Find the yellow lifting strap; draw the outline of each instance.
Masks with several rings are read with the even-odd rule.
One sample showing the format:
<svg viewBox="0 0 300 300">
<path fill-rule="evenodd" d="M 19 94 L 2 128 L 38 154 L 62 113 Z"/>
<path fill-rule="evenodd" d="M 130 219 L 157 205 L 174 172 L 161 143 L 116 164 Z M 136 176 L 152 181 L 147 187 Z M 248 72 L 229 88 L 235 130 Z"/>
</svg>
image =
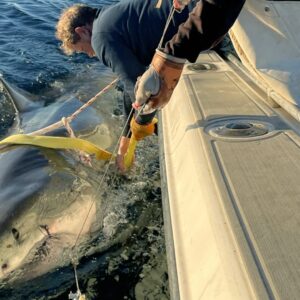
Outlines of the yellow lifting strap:
<svg viewBox="0 0 300 300">
<path fill-rule="evenodd" d="M 16 135 L 12 135 L 1 141 L 0 140 L 0 145 L 10 144 L 29 145 L 38 146 L 47 148 L 58 149 L 66 149 L 81 150 L 89 154 L 94 154 L 98 160 L 108 160 L 112 157 L 111 153 L 107 151 L 102 149 L 90 142 L 82 139 L 76 138 L 65 137 L 43 136 L 34 136 L 23 134 L 18 134 Z"/>
</svg>

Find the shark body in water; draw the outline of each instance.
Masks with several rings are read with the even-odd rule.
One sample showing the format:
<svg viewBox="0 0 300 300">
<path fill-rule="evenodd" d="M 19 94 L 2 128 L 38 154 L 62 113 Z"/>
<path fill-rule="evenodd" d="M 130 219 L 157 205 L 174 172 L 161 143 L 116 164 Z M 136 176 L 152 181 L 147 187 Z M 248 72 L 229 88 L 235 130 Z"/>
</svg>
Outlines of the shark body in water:
<svg viewBox="0 0 300 300">
<path fill-rule="evenodd" d="M 99 230 L 100 222 L 96 217 L 100 204 L 100 200 L 95 188 L 86 178 L 88 176 L 80 176 L 79 171 L 75 170 L 76 162 L 73 158 L 67 155 L 62 155 L 55 151 L 29 146 L 18 146 L 0 153 L 0 284 L 7 284 L 37 277 L 69 262 L 70 249 L 73 245 L 82 227 L 81 244 L 91 238 L 92 232 Z M 31 101 L 21 92 L 13 88 L 1 79 L 1 89 L 14 103 L 19 112 L 19 122 L 13 125 L 9 134 L 31 132 L 47 126 L 58 121 L 64 116 L 70 115 L 83 104 L 75 98 L 54 102 L 46 107 Z M 92 131 L 103 121 L 94 108 L 88 108 L 75 119 L 71 125 L 75 133 Z M 65 130 L 57 130 L 50 135 L 65 135 Z M 90 213 L 83 228 L 83 221 L 86 217 L 90 209 Z"/>
<path fill-rule="evenodd" d="M 13 146 L 6 149 L 0 149 L 0 299 L 66 299 L 71 289 L 76 289 L 73 267 L 70 263 L 72 258 L 80 262 L 77 267 L 80 288 L 89 299 L 108 298 L 120 299 L 127 295 L 130 299 L 137 290 L 139 300 L 157 292 L 157 283 L 148 285 L 152 281 L 152 272 L 145 276 L 149 270 L 155 270 L 159 265 L 159 277 L 162 284 L 167 286 L 166 273 L 164 268 L 163 239 L 159 234 L 162 223 L 159 168 L 157 144 L 155 138 L 144 141 L 147 147 L 139 153 L 141 158 L 136 160 L 135 170 L 128 177 L 109 171 L 106 178 L 102 182 L 103 162 L 93 162 L 93 169 L 83 166 L 68 153 L 54 150 L 29 146 Z M 19 117 L 11 126 L 7 135 L 32 132 L 56 122 L 64 116 L 68 116 L 82 105 L 80 101 L 67 95 L 47 106 L 28 100 L 33 96 L 11 87 L 0 79 L 0 100 L 10 98 L 19 112 Z M 112 117 L 112 96 L 116 101 L 119 92 L 115 91 L 106 98 L 101 100 L 101 107 L 89 108 L 79 115 L 71 124 L 76 136 L 82 136 L 104 148 L 114 145 L 117 140 L 122 116 Z M 139 289 L 135 287 L 139 272 L 144 275 Z M 57 130 L 50 135 L 66 135 L 65 130 Z M 81 229 L 82 231 L 76 247 L 72 249 Z M 154 295 L 154 298 L 167 299 L 168 297 Z M 90 212 L 83 228 L 81 226 Z M 141 296 L 141 290 L 146 296 Z"/>
</svg>

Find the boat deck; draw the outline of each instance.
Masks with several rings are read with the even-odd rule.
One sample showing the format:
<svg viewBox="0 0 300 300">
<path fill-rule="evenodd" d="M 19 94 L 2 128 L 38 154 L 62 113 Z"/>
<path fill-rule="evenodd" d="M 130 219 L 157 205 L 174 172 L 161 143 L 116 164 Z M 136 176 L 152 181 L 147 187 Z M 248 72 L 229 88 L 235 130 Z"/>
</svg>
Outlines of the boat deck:
<svg viewBox="0 0 300 300">
<path fill-rule="evenodd" d="M 186 65 L 183 75 L 170 102 L 161 112 L 160 125 L 162 180 L 166 182 L 163 194 L 164 213 L 172 299 L 192 300 L 197 299 L 300 299 L 300 148 L 300 125 L 280 108 L 273 108 L 269 105 L 267 96 L 239 69 L 223 60 L 214 52 L 208 52 L 200 55 L 197 63 Z"/>
</svg>

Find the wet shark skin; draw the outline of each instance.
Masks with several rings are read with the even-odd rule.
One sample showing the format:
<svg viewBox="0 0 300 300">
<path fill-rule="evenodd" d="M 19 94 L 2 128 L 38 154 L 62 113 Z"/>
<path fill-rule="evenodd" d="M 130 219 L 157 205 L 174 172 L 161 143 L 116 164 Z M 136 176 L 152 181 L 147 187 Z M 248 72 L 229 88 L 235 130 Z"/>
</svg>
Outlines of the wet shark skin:
<svg viewBox="0 0 300 300">
<path fill-rule="evenodd" d="M 43 149 L 29 146 L 20 146 L 0 152 L 0 280 L 9 280 L 11 274 L 16 274 L 22 266 L 30 264 L 30 259 L 35 258 L 39 248 L 43 250 L 45 245 L 49 243 L 51 234 L 51 244 L 55 244 L 53 236 L 64 236 L 65 243 L 61 243 L 70 246 L 73 242 L 82 224 L 82 221 L 96 196 L 88 184 L 75 184 L 78 178 L 76 173 L 70 174 L 71 167 L 67 155 L 61 155 L 63 168 L 59 170 L 55 169 L 55 162 L 49 160 Z M 63 116 L 68 116 L 84 104 L 73 97 L 61 99 L 47 106 L 35 105 L 30 105 L 30 100 L 26 98 L 26 103 L 17 107 L 27 107 L 24 111 L 19 111 L 20 124 L 12 127 L 8 134 L 21 133 L 28 133 L 45 127 L 60 120 Z M 89 132 L 103 121 L 94 109 L 89 107 L 70 124 L 75 132 Z M 36 271 L 33 273 L 37 276 L 59 265 L 59 259 L 64 248 L 60 246 L 60 251 L 53 251 L 52 260 L 49 259 L 47 263 L 34 264 Z M 6 83 L 4 90 L 8 87 L 7 92 L 15 103 L 25 100 L 20 92 L 14 93 L 13 88 Z M 95 211 L 93 208 L 83 233 L 89 232 L 94 220 Z M 66 136 L 66 129 L 59 129 L 48 134 Z M 55 216 L 51 215 L 58 208 L 60 208 Z M 74 186 L 77 186 L 78 192 L 74 192 Z"/>
</svg>

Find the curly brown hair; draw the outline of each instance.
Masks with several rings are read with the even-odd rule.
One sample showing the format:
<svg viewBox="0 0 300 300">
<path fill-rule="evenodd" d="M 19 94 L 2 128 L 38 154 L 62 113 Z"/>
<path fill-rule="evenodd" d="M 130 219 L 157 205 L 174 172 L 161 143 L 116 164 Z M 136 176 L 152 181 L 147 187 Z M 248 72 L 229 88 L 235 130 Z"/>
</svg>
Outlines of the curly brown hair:
<svg viewBox="0 0 300 300">
<path fill-rule="evenodd" d="M 67 55 L 71 55 L 74 51 L 72 48 L 72 45 L 76 44 L 80 39 L 79 35 L 75 32 L 75 28 L 83 26 L 92 24 L 95 18 L 96 13 L 97 9 L 88 6 L 84 4 L 76 4 L 64 10 L 60 16 L 59 20 L 56 26 L 56 37 L 62 42 L 61 47 Z"/>
</svg>

